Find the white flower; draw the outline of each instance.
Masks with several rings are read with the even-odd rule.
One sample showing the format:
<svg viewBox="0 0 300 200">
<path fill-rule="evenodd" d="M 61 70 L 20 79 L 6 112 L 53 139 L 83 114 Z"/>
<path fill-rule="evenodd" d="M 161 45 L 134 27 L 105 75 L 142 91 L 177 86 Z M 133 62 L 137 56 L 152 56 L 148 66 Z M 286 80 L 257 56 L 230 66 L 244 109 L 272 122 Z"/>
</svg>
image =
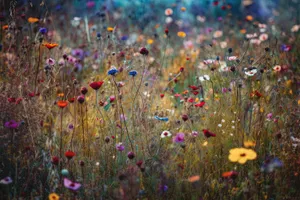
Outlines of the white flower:
<svg viewBox="0 0 300 200">
<path fill-rule="evenodd" d="M 295 25 L 291 28 L 291 32 L 298 32 L 300 28 L 300 25 Z"/>
<path fill-rule="evenodd" d="M 257 69 L 253 69 L 248 71 L 247 71 L 244 73 L 248 76 L 253 76 L 257 73 Z"/>
<path fill-rule="evenodd" d="M 256 33 L 253 34 L 246 34 L 246 38 L 248 39 L 252 39 L 258 36 L 257 35 Z"/>
<path fill-rule="evenodd" d="M 170 133 L 171 132 L 166 130 L 161 133 L 161 138 L 170 137 L 173 135 Z"/>
<path fill-rule="evenodd" d="M 80 22 L 81 18 L 79 17 L 74 17 L 72 21 L 71 19 L 71 25 L 75 27 L 76 27 L 80 25 Z"/>
<path fill-rule="evenodd" d="M 202 75 L 204 76 L 200 76 L 199 79 L 199 80 L 203 82 L 203 81 L 210 80 L 210 77 L 207 75 Z"/>
<path fill-rule="evenodd" d="M 218 127 L 222 127 L 222 124 L 218 124 Z"/>
<path fill-rule="evenodd" d="M 206 17 L 204 16 L 199 16 L 198 14 L 197 19 L 197 20 L 203 23 L 204 21 L 205 23 Z"/>
<path fill-rule="evenodd" d="M 221 43 L 220 41 L 220 47 L 223 49 L 227 47 L 227 42 L 226 41 L 222 41 Z"/>
<path fill-rule="evenodd" d="M 212 59 L 206 59 L 208 60 L 204 60 L 203 63 L 206 64 L 212 64 L 216 61 Z"/>
<path fill-rule="evenodd" d="M 233 61 L 237 60 L 237 56 L 229 56 L 231 57 L 227 57 L 227 58 L 229 61 Z"/>
<path fill-rule="evenodd" d="M 223 119 L 220 121 L 223 123 L 226 121 Z"/>
<path fill-rule="evenodd" d="M 262 34 L 259 36 L 259 40 L 264 41 L 266 41 L 268 38 L 268 34 L 264 34 L 266 33 Z"/>
</svg>

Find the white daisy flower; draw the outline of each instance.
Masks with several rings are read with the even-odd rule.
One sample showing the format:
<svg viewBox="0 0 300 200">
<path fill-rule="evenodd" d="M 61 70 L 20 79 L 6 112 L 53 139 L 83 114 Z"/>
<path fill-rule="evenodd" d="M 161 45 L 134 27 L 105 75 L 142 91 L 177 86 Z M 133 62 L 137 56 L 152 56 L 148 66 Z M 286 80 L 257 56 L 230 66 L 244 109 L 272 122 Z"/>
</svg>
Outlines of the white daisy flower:
<svg viewBox="0 0 300 200">
<path fill-rule="evenodd" d="M 200 76 L 199 79 L 199 80 L 203 82 L 204 81 L 210 80 L 210 77 L 207 75 L 202 75 L 204 76 Z"/>
</svg>

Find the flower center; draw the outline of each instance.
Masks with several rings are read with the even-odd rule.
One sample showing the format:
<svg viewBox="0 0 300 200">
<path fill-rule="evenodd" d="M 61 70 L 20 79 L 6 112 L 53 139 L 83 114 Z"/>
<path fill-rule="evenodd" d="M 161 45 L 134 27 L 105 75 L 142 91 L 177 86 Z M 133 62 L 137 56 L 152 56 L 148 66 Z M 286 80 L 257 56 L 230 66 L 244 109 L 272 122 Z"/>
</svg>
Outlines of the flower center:
<svg viewBox="0 0 300 200">
<path fill-rule="evenodd" d="M 243 153 L 239 155 L 242 157 L 245 157 L 246 155 L 247 154 Z"/>
<path fill-rule="evenodd" d="M 169 134 L 166 132 L 164 132 L 164 135 L 167 136 Z"/>
<path fill-rule="evenodd" d="M 72 183 L 71 182 L 70 187 L 74 187 L 75 185 L 76 184 Z"/>
</svg>

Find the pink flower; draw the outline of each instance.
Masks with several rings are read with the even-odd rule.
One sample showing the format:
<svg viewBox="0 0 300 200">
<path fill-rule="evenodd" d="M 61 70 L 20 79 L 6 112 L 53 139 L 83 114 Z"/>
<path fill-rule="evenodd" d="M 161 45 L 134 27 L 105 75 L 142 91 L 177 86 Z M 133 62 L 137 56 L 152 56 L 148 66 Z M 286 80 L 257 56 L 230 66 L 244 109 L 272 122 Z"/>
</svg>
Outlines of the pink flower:
<svg viewBox="0 0 300 200">
<path fill-rule="evenodd" d="M 176 133 L 178 134 L 174 137 L 173 138 L 173 142 L 177 143 L 181 143 L 184 142 L 184 138 L 185 134 L 180 132 L 181 133 Z"/>
<path fill-rule="evenodd" d="M 75 191 L 77 191 L 81 186 L 81 184 L 79 183 L 73 182 L 70 180 L 66 178 L 64 178 L 64 186 L 69 189 Z"/>
<path fill-rule="evenodd" d="M 9 184 L 13 182 L 11 178 L 10 177 L 6 177 L 0 180 L 0 184 L 8 185 Z"/>
<path fill-rule="evenodd" d="M 50 58 L 49 57 L 46 61 L 47 64 L 51 66 L 55 65 L 56 61 L 54 59 Z"/>
</svg>

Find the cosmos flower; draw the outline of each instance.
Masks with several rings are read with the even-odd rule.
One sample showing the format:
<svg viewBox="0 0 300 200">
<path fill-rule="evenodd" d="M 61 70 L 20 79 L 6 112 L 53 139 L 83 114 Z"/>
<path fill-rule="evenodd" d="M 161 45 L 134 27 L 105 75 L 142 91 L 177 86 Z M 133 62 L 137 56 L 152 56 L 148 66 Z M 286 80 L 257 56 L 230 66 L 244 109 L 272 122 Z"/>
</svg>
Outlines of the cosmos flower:
<svg viewBox="0 0 300 200">
<path fill-rule="evenodd" d="M 209 81 L 210 79 L 211 78 L 207 75 L 202 75 L 204 76 L 200 76 L 199 79 L 201 82 L 205 81 Z"/>
<path fill-rule="evenodd" d="M 180 143 L 184 142 L 185 138 L 184 140 L 185 134 L 180 132 L 181 133 L 176 133 L 178 134 L 174 137 L 173 138 L 173 142 L 176 143 Z"/>
<path fill-rule="evenodd" d="M 64 178 L 64 186 L 69 189 L 75 191 L 77 191 L 81 186 L 81 184 L 76 182 L 72 182 L 72 181 L 66 178 Z"/>
<path fill-rule="evenodd" d="M 165 15 L 168 16 L 172 15 L 173 14 L 173 10 L 171 8 L 167 8 L 165 11 Z"/>
<path fill-rule="evenodd" d="M 264 41 L 266 41 L 268 38 L 268 34 L 264 33 L 259 36 L 259 40 Z"/>
<path fill-rule="evenodd" d="M 13 182 L 11 178 L 10 177 L 6 177 L 0 180 L 0 184 L 8 185 L 9 184 Z"/>
<path fill-rule="evenodd" d="M 255 68 L 250 70 L 245 71 L 245 74 L 248 76 L 253 76 L 259 71 Z"/>
<path fill-rule="evenodd" d="M 169 137 L 172 136 L 171 132 L 166 130 L 161 133 L 161 138 Z"/>
<path fill-rule="evenodd" d="M 58 194 L 54 193 L 53 193 L 49 194 L 49 195 L 48 199 L 51 200 L 59 200 L 60 199 Z"/>
<path fill-rule="evenodd" d="M 257 155 L 255 151 L 251 149 L 241 148 L 233 148 L 235 149 L 231 149 L 228 158 L 231 162 L 237 162 L 241 164 L 245 164 L 248 160 L 252 160 L 256 159 Z"/>
<path fill-rule="evenodd" d="M 277 65 L 273 67 L 273 70 L 277 72 L 280 72 L 281 70 L 281 66 L 279 65 Z"/>
<path fill-rule="evenodd" d="M 212 64 L 216 61 L 212 59 L 206 59 L 208 60 L 204 60 L 203 63 L 207 65 L 210 64 Z"/>
<path fill-rule="evenodd" d="M 227 58 L 229 61 L 233 61 L 237 60 L 237 56 L 229 56 L 231 57 L 227 57 Z"/>
</svg>

